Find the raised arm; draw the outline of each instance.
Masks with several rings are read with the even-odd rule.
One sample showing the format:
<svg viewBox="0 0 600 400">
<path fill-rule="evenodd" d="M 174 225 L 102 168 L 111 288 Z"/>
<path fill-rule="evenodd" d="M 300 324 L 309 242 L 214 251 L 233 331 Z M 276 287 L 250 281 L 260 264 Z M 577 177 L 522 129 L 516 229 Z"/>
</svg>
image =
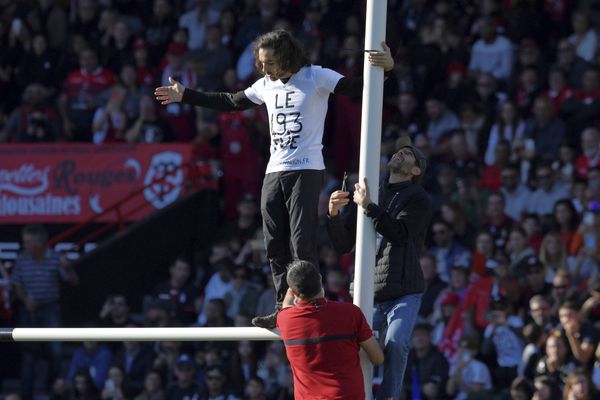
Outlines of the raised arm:
<svg viewBox="0 0 600 400">
<path fill-rule="evenodd" d="M 387 73 L 392 71 L 394 67 L 394 61 L 391 55 L 391 51 L 385 42 L 382 42 L 383 51 L 366 50 L 370 65 L 384 68 L 384 72 Z M 334 90 L 334 93 L 349 96 L 358 96 L 362 94 L 363 84 L 363 78 L 362 77 L 344 77 L 339 80 Z"/>
<path fill-rule="evenodd" d="M 202 107 L 211 108 L 220 111 L 233 111 L 244 110 L 258 105 L 247 98 L 244 92 L 240 91 L 236 93 L 216 92 L 201 92 L 185 87 L 180 83 L 169 77 L 169 82 L 173 85 L 169 86 L 162 86 L 155 89 L 155 97 L 162 105 L 166 105 L 174 103 L 184 103 Z"/>
</svg>

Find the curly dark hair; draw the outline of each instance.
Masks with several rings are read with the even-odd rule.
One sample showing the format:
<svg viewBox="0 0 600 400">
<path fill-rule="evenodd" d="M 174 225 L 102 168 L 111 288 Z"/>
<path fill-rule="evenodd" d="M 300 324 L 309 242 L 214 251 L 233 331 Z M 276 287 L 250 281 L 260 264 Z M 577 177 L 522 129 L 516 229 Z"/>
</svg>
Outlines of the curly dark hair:
<svg viewBox="0 0 600 400">
<path fill-rule="evenodd" d="M 295 74 L 301 68 L 309 63 L 302 45 L 292 34 L 284 30 L 275 30 L 259 36 L 255 41 L 253 51 L 255 58 L 255 66 L 262 75 L 263 71 L 262 65 L 259 60 L 258 55 L 259 49 L 272 49 L 279 62 L 279 68 L 284 71 L 290 71 Z"/>
</svg>

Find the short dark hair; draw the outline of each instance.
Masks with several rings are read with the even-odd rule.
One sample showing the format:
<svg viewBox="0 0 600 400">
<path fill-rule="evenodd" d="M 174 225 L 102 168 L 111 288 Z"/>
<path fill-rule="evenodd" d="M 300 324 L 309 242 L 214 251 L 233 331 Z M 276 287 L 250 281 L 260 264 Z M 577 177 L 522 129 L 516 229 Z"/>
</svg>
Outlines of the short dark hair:
<svg viewBox="0 0 600 400">
<path fill-rule="evenodd" d="M 309 63 L 302 44 L 290 33 L 284 30 L 281 29 L 272 31 L 259 36 L 255 41 L 253 51 L 255 59 L 255 65 L 257 70 L 263 74 L 263 69 L 258 56 L 259 49 L 271 49 L 278 59 L 280 68 L 285 71 L 297 72 L 301 68 Z"/>
<path fill-rule="evenodd" d="M 314 264 L 308 261 L 302 260 L 296 260 L 289 264 L 287 275 L 287 282 L 289 287 L 303 299 L 309 299 L 319 294 L 322 288 L 321 276 L 318 270 Z"/>
<path fill-rule="evenodd" d="M 25 226 L 22 230 L 22 235 L 29 235 L 34 237 L 39 240 L 44 242 L 48 240 L 48 233 L 46 229 L 43 225 L 39 224 L 30 224 Z"/>
</svg>

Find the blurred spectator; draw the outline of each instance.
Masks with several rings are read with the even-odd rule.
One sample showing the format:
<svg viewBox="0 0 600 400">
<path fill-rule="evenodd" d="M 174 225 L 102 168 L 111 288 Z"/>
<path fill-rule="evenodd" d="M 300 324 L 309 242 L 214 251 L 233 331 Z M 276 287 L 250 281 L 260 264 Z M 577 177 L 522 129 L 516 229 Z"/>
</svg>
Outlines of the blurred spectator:
<svg viewBox="0 0 600 400">
<path fill-rule="evenodd" d="M 521 355 L 521 362 L 518 369 L 518 375 L 521 377 L 526 377 L 523 379 L 528 379 L 527 377 L 533 376 L 533 370 L 543 355 L 543 346 L 547 337 L 547 333 L 543 327 L 534 323 L 529 323 L 522 329 L 522 335 L 525 343 L 525 347 Z"/>
<path fill-rule="evenodd" d="M 127 394 L 125 383 L 125 376 L 124 372 L 121 367 L 115 366 L 111 366 L 108 371 L 107 378 L 102 389 L 101 394 L 101 399 L 111 400 L 120 399 L 125 399 Z"/>
<path fill-rule="evenodd" d="M 231 51 L 225 47 L 222 46 L 221 41 L 222 34 L 219 25 L 211 25 L 206 30 L 205 42 L 201 47 L 190 52 L 189 57 L 197 66 L 196 72 L 200 78 L 199 83 L 204 90 L 209 91 L 213 91 L 218 89 L 218 83 L 222 76 L 223 72 L 230 68 L 234 65 Z"/>
<path fill-rule="evenodd" d="M 560 233 L 560 238 L 564 245 L 568 255 L 570 256 L 577 255 L 583 244 L 583 237 L 578 233 L 579 221 L 579 217 L 574 205 L 570 199 L 561 199 L 555 203 L 553 215 Z"/>
<path fill-rule="evenodd" d="M 49 48 L 48 39 L 43 34 L 36 34 L 32 39 L 30 49 L 21 58 L 16 77 L 21 87 L 26 87 L 32 81 L 41 84 L 49 89 L 49 94 L 54 95 L 56 91 L 60 89 L 57 84 L 60 82 L 58 66 L 59 68 L 58 53 L 53 49 Z"/>
<path fill-rule="evenodd" d="M 439 277 L 436 267 L 436 262 L 434 257 L 429 255 L 423 255 L 420 259 L 420 263 L 423 274 L 425 285 L 425 290 L 422 296 L 419 314 L 421 317 L 429 319 L 434 311 L 434 303 L 440 294 L 448 285 Z"/>
<path fill-rule="evenodd" d="M 509 233 L 513 226 L 514 222 L 504 211 L 506 209 L 504 195 L 500 192 L 489 193 L 487 201 L 487 206 L 485 212 L 485 220 L 483 228 L 491 234 L 494 240 L 494 243 L 497 249 L 504 249 L 508 239 Z"/>
<path fill-rule="evenodd" d="M 109 368 L 112 362 L 113 356 L 110 350 L 106 345 L 93 341 L 85 341 L 74 351 L 66 377 L 67 381 L 75 385 L 75 381 L 78 371 L 82 368 L 86 368 L 95 386 L 99 390 L 103 389 Z"/>
<path fill-rule="evenodd" d="M 129 314 L 130 310 L 126 297 L 122 294 L 108 294 L 98 316 L 98 325 L 104 327 L 123 327 L 132 322 Z"/>
<path fill-rule="evenodd" d="M 533 296 L 538 295 L 549 296 L 551 293 L 551 285 L 546 280 L 546 271 L 544 266 L 536 256 L 530 256 L 522 261 L 521 265 L 517 267 L 517 271 L 521 271 L 525 274 L 522 284 L 524 289 L 522 293 L 522 298 L 525 302 Z"/>
<path fill-rule="evenodd" d="M 125 128 L 127 124 L 127 116 L 124 107 L 124 102 L 126 94 L 126 89 L 120 84 L 115 84 L 110 91 L 110 97 L 106 106 L 102 106 L 97 108 L 93 117 L 92 126 L 93 136 L 92 140 L 94 144 L 124 142 Z"/>
<path fill-rule="evenodd" d="M 101 34 L 98 28 L 99 22 L 98 3 L 93 0 L 75 0 L 70 11 L 70 31 L 74 33 L 82 34 L 88 43 L 100 43 Z"/>
<path fill-rule="evenodd" d="M 577 289 L 573 284 L 571 274 L 565 269 L 559 269 L 561 270 L 554 271 L 551 280 L 552 287 L 551 298 L 554 304 L 557 305 L 554 309 L 554 314 L 557 315 L 560 305 L 568 301 L 578 302 L 580 294 Z"/>
<path fill-rule="evenodd" d="M 469 152 L 469 146 L 467 141 L 465 132 L 461 129 L 457 129 L 451 133 L 449 140 L 449 156 L 451 157 L 450 166 L 456 171 L 457 179 L 467 179 L 471 175 L 479 175 L 481 167 L 481 162 L 479 158 L 472 153 Z"/>
<path fill-rule="evenodd" d="M 471 266 L 471 273 L 480 277 L 485 275 L 486 271 L 485 271 L 488 260 L 492 259 L 495 254 L 495 247 L 494 240 L 490 232 L 486 231 L 479 231 L 476 235 L 474 249 Z"/>
<path fill-rule="evenodd" d="M 494 386 L 499 388 L 508 387 L 517 376 L 517 369 L 523 349 L 523 345 L 521 339 L 514 328 L 509 325 L 508 320 L 510 306 L 506 299 L 500 297 L 491 302 L 489 306 L 490 318 L 490 322 L 484 332 L 484 339 L 482 345 L 482 354 L 488 357 L 494 355 L 498 367 L 493 369 L 493 376 Z"/>
<path fill-rule="evenodd" d="M 550 69 L 548 77 L 548 88 L 545 94 L 552 102 L 553 115 L 558 116 L 561 107 L 563 103 L 574 95 L 574 91 L 567 83 L 565 71 L 561 67 L 555 66 Z"/>
<path fill-rule="evenodd" d="M 190 325 L 196 318 L 196 314 L 194 304 L 198 294 L 197 288 L 190 282 L 191 266 L 188 260 L 180 256 L 174 259 L 169 268 L 169 279 L 160 283 L 155 289 L 153 295 L 156 298 L 163 301 L 170 302 L 171 306 L 171 318 L 175 319 L 185 325 Z"/>
<path fill-rule="evenodd" d="M 532 322 L 537 326 L 547 332 L 554 330 L 558 324 L 557 316 L 553 314 L 553 309 L 548 297 L 540 294 L 536 294 L 529 299 L 528 306 Z"/>
<path fill-rule="evenodd" d="M 508 236 L 508 240 L 506 244 L 505 251 L 510 260 L 510 264 L 509 271 L 512 276 L 518 276 L 523 272 L 518 270 L 518 266 L 522 265 L 523 260 L 527 259 L 528 257 L 536 255 L 534 251 L 529 244 L 526 232 L 520 227 L 517 226 L 512 228 Z"/>
<path fill-rule="evenodd" d="M 600 276 L 596 275 L 590 280 L 588 288 L 589 296 L 582 305 L 581 310 L 581 315 L 582 319 L 589 321 L 598 321 L 600 313 Z M 599 353 L 597 349 L 596 354 L 597 362 Z"/>
<path fill-rule="evenodd" d="M 485 163 L 492 166 L 495 162 L 495 152 L 496 146 L 500 139 L 506 139 L 511 145 L 512 158 L 516 155 L 514 151 L 517 144 L 523 141 L 525 137 L 525 123 L 519 116 L 518 111 L 513 102 L 505 102 L 500 109 L 496 122 L 492 127 L 488 141 L 487 149 L 485 153 Z M 514 159 L 510 161 L 515 161 Z"/>
<path fill-rule="evenodd" d="M 560 389 L 558 385 L 553 379 L 548 376 L 541 375 L 535 378 L 534 381 L 534 394 L 532 398 L 534 400 L 545 400 L 556 399 L 560 398 L 561 394 Z"/>
<path fill-rule="evenodd" d="M 27 23 L 31 27 L 33 32 L 42 37 L 47 38 L 47 44 L 54 49 L 63 49 L 67 39 L 69 25 L 68 16 L 61 3 L 53 0 L 40 0 L 35 4 L 27 15 Z"/>
<path fill-rule="evenodd" d="M 231 319 L 227 317 L 226 310 L 227 312 L 227 307 L 223 299 L 219 298 L 213 298 L 207 302 L 205 308 L 204 307 L 205 323 L 201 326 L 208 327 L 225 327 L 232 326 L 233 324 Z"/>
<path fill-rule="evenodd" d="M 596 397 L 598 393 L 594 388 L 587 372 L 582 368 L 578 368 L 568 375 L 563 392 L 563 399 L 570 400 L 590 400 Z"/>
<path fill-rule="evenodd" d="M 219 230 L 218 237 L 227 242 L 230 248 L 238 251 L 251 240 L 252 240 L 257 230 L 261 227 L 257 200 L 253 194 L 246 192 L 240 198 L 236 208 L 237 213 L 237 217 L 226 222 Z"/>
<path fill-rule="evenodd" d="M 447 135 L 449 131 L 460 127 L 460 122 L 456 114 L 447 107 L 443 99 L 438 97 L 429 97 L 425 103 L 428 122 L 426 129 L 426 132 L 431 142 L 432 150 L 434 155 L 445 154 L 448 150 Z"/>
<path fill-rule="evenodd" d="M 568 346 L 563 334 L 559 331 L 555 330 L 547 337 L 545 345 L 545 354 L 538 363 L 534 372 L 535 377 L 541 376 L 545 376 L 549 378 L 552 385 L 562 389 L 566 380 L 568 374 L 574 370 L 575 364 L 569 354 Z M 558 397 L 549 397 L 553 399 Z"/>
<path fill-rule="evenodd" d="M 230 358 L 230 371 L 229 375 L 231 378 L 232 384 L 237 388 L 243 387 L 244 383 L 248 383 L 252 378 L 256 376 L 257 366 L 259 357 L 256 342 L 243 340 L 237 343 L 237 346 Z"/>
<path fill-rule="evenodd" d="M 92 142 L 92 123 L 98 103 L 97 98 L 99 93 L 113 85 L 115 79 L 112 72 L 103 69 L 98 63 L 97 54 L 91 49 L 84 49 L 79 55 L 79 62 L 81 69 L 70 72 L 66 79 L 65 88 L 59 100 L 59 109 L 63 122 L 63 129 L 66 137 L 76 141 Z M 84 2 L 88 0 L 80 0 Z"/>
<path fill-rule="evenodd" d="M 248 380 L 245 386 L 244 393 L 244 399 L 249 400 L 266 400 L 267 398 L 265 392 L 265 386 L 264 382 L 261 378 L 257 377 L 253 377 Z"/>
<path fill-rule="evenodd" d="M 123 387 L 124 393 L 129 397 L 140 394 L 144 388 L 144 382 L 145 378 L 152 368 L 155 354 L 151 347 L 143 343 L 132 341 L 124 341 L 118 350 L 115 354 L 113 365 L 119 366 L 125 379 Z M 134 324 L 129 324 L 128 327 L 137 326 Z"/>
<path fill-rule="evenodd" d="M 492 382 L 489 369 L 485 364 L 475 358 L 479 351 L 479 344 L 476 338 L 469 337 L 464 337 L 460 342 L 458 361 L 450 368 L 448 381 L 446 387 L 446 395 L 453 396 L 457 400 L 466 400 L 470 394 L 474 394 L 492 388 Z"/>
<path fill-rule="evenodd" d="M 170 84 L 168 78 L 171 77 L 185 86 L 192 88 L 196 87 L 197 81 L 197 75 L 185 65 L 185 56 L 189 49 L 183 44 L 175 42 L 171 42 L 168 47 L 167 56 L 167 63 L 163 69 L 160 81 L 162 86 Z M 161 117 L 169 122 L 175 141 L 182 142 L 188 142 L 196 136 L 194 108 L 190 105 L 181 103 L 173 103 L 161 108 Z"/>
<path fill-rule="evenodd" d="M 520 175 L 520 171 L 518 165 L 514 164 L 506 164 L 501 171 L 501 181 L 502 185 L 500 189 L 505 199 L 505 214 L 515 221 L 521 221 L 527 207 L 531 193 L 531 192 L 527 186 L 521 182 Z"/>
<path fill-rule="evenodd" d="M 69 397 L 70 399 L 85 400 L 95 400 L 99 399 L 99 391 L 90 375 L 88 368 L 83 367 L 76 371 L 73 377 L 72 384 L 72 389 Z"/>
<path fill-rule="evenodd" d="M 17 142 L 51 142 L 60 139 L 60 122 L 57 114 L 54 108 L 50 107 L 47 102 L 49 94 L 48 89 L 37 83 L 31 83 L 24 89 L 22 104 L 11 112 L 6 123 L 0 132 L 0 142 L 4 141 Z"/>
<path fill-rule="evenodd" d="M 568 120 L 568 124 L 573 131 L 578 134 L 586 128 L 596 123 L 600 105 L 600 69 L 596 66 L 588 66 L 584 71 L 581 80 L 581 89 L 575 89 L 574 96 L 563 103 L 561 107 L 561 111 Z M 574 135 L 572 144 L 576 144 L 578 135 Z"/>
<path fill-rule="evenodd" d="M 136 83 L 144 88 L 150 88 L 155 87 L 158 82 L 158 70 L 150 58 L 149 53 L 149 44 L 144 38 L 137 38 L 133 43 L 132 47 L 133 49 L 133 64 L 135 68 L 136 78 Z M 165 0 L 158 0 L 161 1 Z"/>
<path fill-rule="evenodd" d="M 567 79 L 568 86 L 574 89 L 577 89 L 581 87 L 581 78 L 588 64 L 584 59 L 577 55 L 575 46 L 567 39 L 561 39 L 557 45 L 557 65 L 565 71 Z"/>
<path fill-rule="evenodd" d="M 473 74 L 484 73 L 491 73 L 497 79 L 503 81 L 507 81 L 511 76 L 513 65 L 513 50 L 511 42 L 503 36 L 497 34 L 495 22 L 492 18 L 488 17 L 481 20 L 479 26 L 479 30 L 481 38 L 473 45 L 471 53 L 471 59 L 469 65 L 469 69 Z"/>
<path fill-rule="evenodd" d="M 508 272 L 508 260 L 502 257 L 496 257 L 495 259 L 491 259 L 486 262 L 485 276 L 481 277 L 470 286 L 464 298 L 462 311 L 463 315 L 463 320 L 473 327 L 482 331 L 486 329 L 493 320 L 490 320 L 489 315 L 490 305 L 501 298 L 507 299 L 509 305 L 516 303 L 519 297 L 519 289 L 516 281 L 509 277 Z"/>
<path fill-rule="evenodd" d="M 571 16 L 571 20 L 574 32 L 568 39 L 570 43 L 571 43 L 575 46 L 577 55 L 586 61 L 591 62 L 594 60 L 598 45 L 598 36 L 593 26 L 591 26 L 588 14 L 587 14 L 583 10 L 579 11 L 575 11 Z"/>
<path fill-rule="evenodd" d="M 438 164 L 435 179 L 436 186 L 431 194 L 433 210 L 435 212 L 439 211 L 442 205 L 451 201 L 457 190 L 466 182 L 462 179 L 456 180 L 456 171 L 447 163 Z"/>
<path fill-rule="evenodd" d="M 510 400 L 522 400 L 531 399 L 533 395 L 533 387 L 529 380 L 521 376 L 519 376 L 513 380 L 510 386 Z"/>
<path fill-rule="evenodd" d="M 163 386 L 163 379 L 160 373 L 154 370 L 152 370 L 145 376 L 144 381 L 143 391 L 133 399 L 136 400 L 164 400 L 165 396 Z"/>
<path fill-rule="evenodd" d="M 177 360 L 174 371 L 177 379 L 176 383 L 172 384 L 166 391 L 165 396 L 165 400 L 178 400 L 186 398 L 192 399 L 196 398 L 197 399 L 203 398 L 203 387 L 194 381 L 196 371 L 196 367 L 193 358 L 187 354 L 182 354 Z"/>
<path fill-rule="evenodd" d="M 584 130 L 581 135 L 581 147 L 582 153 L 578 157 L 575 162 L 576 173 L 579 178 L 587 178 L 589 169 L 595 167 L 600 167 L 600 131 L 594 127 L 589 127 Z"/>
<path fill-rule="evenodd" d="M 230 388 L 227 381 L 227 377 L 221 367 L 214 366 L 207 369 L 205 379 L 205 384 L 207 395 L 205 398 L 210 399 L 234 400 L 238 400 L 238 398 L 229 393 Z"/>
<path fill-rule="evenodd" d="M 19 304 L 18 311 L 18 326 L 43 328 L 60 327 L 62 323 L 60 302 L 61 292 L 60 281 L 65 281 L 71 284 L 77 284 L 79 280 L 78 275 L 66 259 L 48 247 L 48 233 L 44 226 L 38 225 L 26 225 L 21 231 L 23 252 L 18 255 L 11 276 L 11 284 Z M 36 361 L 41 354 L 48 354 L 49 364 L 46 380 L 51 383 L 59 374 L 62 352 L 62 347 L 60 341 L 41 344 L 24 344 L 21 348 L 21 395 L 26 400 L 33 399 L 33 387 L 36 368 Z"/>
<path fill-rule="evenodd" d="M 553 213 L 554 206 L 556 202 L 564 198 L 568 198 L 569 194 L 568 189 L 561 183 L 556 181 L 555 172 L 548 164 L 540 163 L 535 169 L 536 190 L 531 195 L 529 199 L 527 211 L 538 215 L 543 216 Z"/>
<path fill-rule="evenodd" d="M 562 119 L 553 116 L 552 105 L 551 101 L 544 93 L 535 98 L 533 105 L 533 117 L 527 121 L 527 138 L 533 140 L 535 145 L 535 154 L 541 157 L 555 158 L 558 156 L 559 148 L 563 142 L 567 139 L 567 132 L 566 127 Z M 525 143 L 525 151 L 530 150 L 527 143 Z"/>
<path fill-rule="evenodd" d="M 133 40 L 131 32 L 129 27 L 125 21 L 121 19 L 116 21 L 107 34 L 110 35 L 106 43 L 103 47 L 103 51 L 101 55 L 101 64 L 112 71 L 120 71 L 124 65 L 129 64 L 133 62 L 133 47 L 132 49 Z"/>
<path fill-rule="evenodd" d="M 561 332 L 567 340 L 570 352 L 575 360 L 582 366 L 587 366 L 593 359 L 598 341 L 596 333 L 593 326 L 587 322 L 580 320 L 580 309 L 578 304 L 570 300 L 561 304 L 558 310 L 559 318 L 561 325 Z"/>
<path fill-rule="evenodd" d="M 494 160 L 493 164 L 485 165 L 480 178 L 480 186 L 493 192 L 497 192 L 501 186 L 501 172 L 505 165 L 507 165 L 510 161 L 511 154 L 510 143 L 504 139 L 500 139 L 494 149 Z"/>
<path fill-rule="evenodd" d="M 403 389 L 404 393 L 407 398 L 415 398 L 420 394 L 426 398 L 435 399 L 444 397 L 445 390 L 449 366 L 444 356 L 432 345 L 431 338 L 432 327 L 429 324 L 417 323 L 413 329 L 412 336 L 412 348 L 408 356 L 407 369 L 404 379 Z"/>
<path fill-rule="evenodd" d="M 158 115 L 156 104 L 152 96 L 148 94 L 143 94 L 139 101 L 139 110 L 137 119 L 130 120 L 124 135 L 126 141 L 130 143 L 154 143 L 169 142 L 173 140 L 170 124 Z"/>
<path fill-rule="evenodd" d="M 227 307 L 226 315 L 231 319 L 240 313 L 253 317 L 256 315 L 256 310 L 259 294 L 255 287 L 248 281 L 248 269 L 244 266 L 236 266 L 233 272 L 232 286 L 230 290 L 226 292 L 223 298 Z"/>
<path fill-rule="evenodd" d="M 207 30 L 209 26 L 218 23 L 220 14 L 219 10 L 214 8 L 210 0 L 195 0 L 196 4 L 194 8 L 179 17 L 179 27 L 186 28 L 189 33 L 189 38 L 187 45 L 190 49 L 195 50 L 204 46 Z"/>
<path fill-rule="evenodd" d="M 325 296 L 328 299 L 335 301 L 352 303 L 352 298 L 349 292 L 349 279 L 345 272 L 340 268 L 329 268 L 326 273 L 324 286 Z"/>
<path fill-rule="evenodd" d="M 397 112 L 394 112 L 385 126 L 382 135 L 382 150 L 385 154 L 390 155 L 394 153 L 396 148 L 395 141 L 404 133 L 408 133 L 413 139 L 416 134 L 425 132 L 425 122 L 418 108 L 419 104 L 413 92 L 402 92 L 398 96 L 396 102 Z"/>
<path fill-rule="evenodd" d="M 442 220 L 435 220 L 431 225 L 431 230 L 433 237 L 434 246 L 429 249 L 429 254 L 435 258 L 437 271 L 440 278 L 445 282 L 449 282 L 450 276 L 450 270 L 455 266 L 466 268 L 470 267 L 470 260 L 471 256 L 470 252 L 465 246 L 454 239 L 454 235 L 453 228 L 446 222 Z"/>
</svg>

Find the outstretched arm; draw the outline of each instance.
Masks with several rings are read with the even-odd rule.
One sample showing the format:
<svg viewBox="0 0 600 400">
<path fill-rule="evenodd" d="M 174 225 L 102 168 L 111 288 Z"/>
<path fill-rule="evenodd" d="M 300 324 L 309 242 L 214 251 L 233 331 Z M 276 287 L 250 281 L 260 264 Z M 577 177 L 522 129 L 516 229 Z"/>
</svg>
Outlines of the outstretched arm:
<svg viewBox="0 0 600 400">
<path fill-rule="evenodd" d="M 159 87 L 155 89 L 155 97 L 162 105 L 166 105 L 180 102 L 197 106 L 215 109 L 219 111 L 235 111 L 242 110 L 257 106 L 254 102 L 247 98 L 244 92 L 240 91 L 236 93 L 216 92 L 201 92 L 185 87 L 180 83 L 169 77 L 169 81 L 173 85 Z"/>
</svg>

